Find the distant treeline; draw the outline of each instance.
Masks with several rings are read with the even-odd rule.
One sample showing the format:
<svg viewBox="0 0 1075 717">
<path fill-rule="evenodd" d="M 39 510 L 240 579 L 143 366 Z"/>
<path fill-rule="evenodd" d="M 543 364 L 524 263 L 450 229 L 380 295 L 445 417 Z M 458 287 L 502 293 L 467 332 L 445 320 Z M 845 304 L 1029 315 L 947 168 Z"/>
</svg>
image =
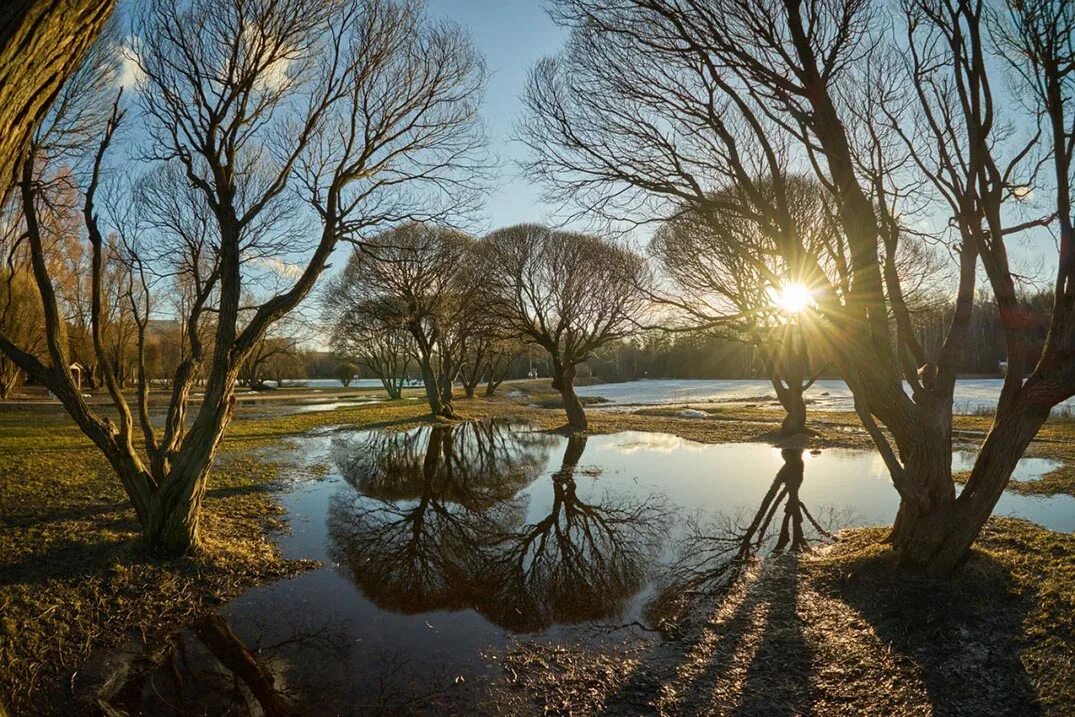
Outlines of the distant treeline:
<svg viewBox="0 0 1075 717">
<path fill-rule="evenodd" d="M 653 330 L 633 339 L 620 342 L 607 348 L 580 370 L 580 377 L 590 376 L 606 381 L 620 381 L 647 378 L 704 379 L 741 379 L 765 377 L 761 359 L 753 347 L 728 337 Z M 1004 337 L 995 303 L 988 292 L 980 292 L 973 306 L 970 318 L 970 339 L 960 346 L 959 373 L 966 374 L 1000 375 L 1006 355 Z M 1052 295 L 1046 292 L 1026 294 L 1022 302 L 1024 313 L 1021 318 L 1026 327 L 1026 338 L 1023 349 L 1028 357 L 1036 357 L 1040 351 L 1048 326 L 1047 319 Z M 916 328 L 920 341 L 932 350 L 934 345 L 942 341 L 951 318 L 951 303 L 939 302 L 935 305 L 916 314 Z M 331 353 L 311 351 L 305 354 L 303 375 L 288 378 L 333 379 L 339 360 Z M 526 378 L 532 366 L 540 378 L 550 376 L 545 352 L 535 349 L 529 357 L 525 352 L 513 360 L 507 372 L 508 380 Z M 836 371 L 820 365 L 815 367 L 822 377 L 837 377 Z M 374 378 L 367 370 L 360 368 L 359 378 Z"/>
<path fill-rule="evenodd" d="M 765 377 L 761 358 L 751 346 L 723 337 L 653 331 L 633 341 L 627 341 L 610 348 L 600 358 L 589 362 L 592 375 L 603 380 L 629 380 L 642 378 L 733 379 Z M 988 291 L 980 291 L 976 297 L 969 320 L 969 339 L 959 345 L 959 374 L 1001 375 L 1006 356 L 1005 339 L 995 301 Z M 1025 293 L 1022 299 L 1019 320 L 1024 327 L 1024 337 L 1019 347 L 1032 367 L 1041 350 L 1048 327 L 1048 318 L 1052 300 L 1051 292 Z M 950 323 L 953 307 L 949 301 L 939 302 L 916 313 L 916 332 L 920 341 L 932 355 L 943 339 Z M 837 377 L 837 371 L 819 364 L 813 368 L 823 377 Z"/>
</svg>

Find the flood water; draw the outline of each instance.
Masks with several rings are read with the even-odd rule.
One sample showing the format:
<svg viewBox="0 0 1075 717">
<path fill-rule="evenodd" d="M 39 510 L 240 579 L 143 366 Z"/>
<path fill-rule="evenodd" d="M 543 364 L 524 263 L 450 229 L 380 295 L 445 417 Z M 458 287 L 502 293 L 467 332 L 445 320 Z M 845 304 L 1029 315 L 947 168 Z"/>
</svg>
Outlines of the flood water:
<svg viewBox="0 0 1075 717">
<path fill-rule="evenodd" d="M 715 555 L 807 546 L 842 527 L 890 522 L 898 500 L 877 454 L 852 450 L 784 451 L 760 444 L 702 445 L 670 435 L 636 432 L 573 438 L 533 431 L 526 426 L 485 422 L 399 432 L 323 429 L 299 441 L 306 462 L 328 466 L 325 478 L 296 480 L 283 494 L 292 530 L 278 539 L 286 557 L 321 560 L 325 567 L 248 592 L 226 605 L 220 614 L 184 631 L 166 665 L 124 692 L 149 714 L 283 712 L 296 704 L 300 714 L 473 713 L 489 708 L 485 687 L 499 672 L 494 655 L 520 636 L 554 640 L 568 633 L 588 639 L 623 639 L 628 622 L 648 620 L 646 608 L 685 543 L 702 535 L 727 542 Z M 1055 531 L 1075 531 L 1075 498 L 1004 495 L 996 512 L 1024 517 Z M 1017 477 L 1030 480 L 1055 466 L 1030 459 L 1020 466 Z M 962 453 L 956 456 L 956 469 L 973 456 Z"/>
<path fill-rule="evenodd" d="M 610 402 L 606 408 L 616 410 L 616 406 L 765 401 L 776 401 L 775 394 L 768 380 L 709 380 L 653 379 L 619 383 L 598 384 L 579 387 L 576 392 L 581 396 L 600 397 Z M 953 400 L 955 413 L 971 414 L 995 409 L 1003 382 L 1001 378 L 957 379 Z M 804 395 L 814 408 L 825 410 L 853 411 L 853 397 L 845 382 L 837 379 L 817 380 Z M 1075 397 L 1059 405 L 1054 411 L 1072 413 L 1075 409 Z M 905 383 L 905 390 L 910 394 L 910 388 Z"/>
</svg>

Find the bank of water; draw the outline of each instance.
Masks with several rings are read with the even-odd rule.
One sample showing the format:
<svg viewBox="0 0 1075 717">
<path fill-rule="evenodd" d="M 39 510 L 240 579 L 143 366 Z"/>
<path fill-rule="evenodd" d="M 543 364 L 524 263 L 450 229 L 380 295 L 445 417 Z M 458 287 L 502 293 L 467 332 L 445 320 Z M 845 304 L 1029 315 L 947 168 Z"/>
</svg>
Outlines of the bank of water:
<svg viewBox="0 0 1075 717">
<path fill-rule="evenodd" d="M 299 440 L 306 462 L 323 466 L 322 479 L 298 478 L 282 494 L 291 530 L 278 538 L 285 557 L 317 559 L 325 566 L 292 579 L 254 589 L 224 606 L 218 617 L 184 631 L 164 666 L 133 687 L 148 714 L 243 712 L 298 705 L 302 714 L 356 714 L 476 711 L 487 703 L 486 687 L 499 672 L 494 655 L 520 636 L 554 640 L 568 632 L 594 639 L 617 639 L 626 625 L 647 620 L 645 609 L 685 540 L 696 535 L 718 536 L 735 546 L 760 516 L 774 515 L 757 541 L 762 551 L 778 542 L 784 516 L 799 512 L 803 543 L 814 544 L 839 528 L 889 522 L 898 501 L 879 456 L 862 450 L 784 451 L 760 444 L 701 445 L 672 435 L 635 432 L 571 439 L 505 423 L 482 422 L 400 432 L 322 429 Z M 996 512 L 1026 518 L 1054 531 L 1075 531 L 1075 498 L 1004 494 Z M 1019 466 L 1018 479 L 1034 479 L 1052 466 L 1032 458 Z M 960 452 L 956 468 L 973 456 Z M 780 510 L 779 499 L 795 510 Z"/>
</svg>

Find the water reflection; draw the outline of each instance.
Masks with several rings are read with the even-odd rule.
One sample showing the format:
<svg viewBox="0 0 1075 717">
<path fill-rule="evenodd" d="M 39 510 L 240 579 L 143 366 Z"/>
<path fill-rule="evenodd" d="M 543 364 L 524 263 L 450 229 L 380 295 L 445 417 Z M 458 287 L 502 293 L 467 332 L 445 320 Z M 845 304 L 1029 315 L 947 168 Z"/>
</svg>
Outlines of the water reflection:
<svg viewBox="0 0 1075 717">
<path fill-rule="evenodd" d="M 336 494 L 329 507 L 328 522 L 332 558 L 346 568 L 352 580 L 378 607 L 407 614 L 437 610 L 473 609 L 497 625 L 514 632 L 534 632 L 556 624 L 572 624 L 619 615 L 627 601 L 641 590 L 654 555 L 659 551 L 666 513 L 665 504 L 658 496 L 624 497 L 606 492 L 589 501 L 579 496 L 575 474 L 587 444 L 585 436 L 568 438 L 560 468 L 551 477 L 552 496 L 546 507 L 533 504 L 518 492 L 533 483 L 556 437 L 519 431 L 503 424 L 485 422 L 451 427 L 434 427 L 403 434 L 373 434 L 362 442 L 335 444 L 333 454 L 340 470 L 358 495 Z"/>
<path fill-rule="evenodd" d="M 621 615 L 628 601 L 642 589 L 655 556 L 660 550 L 668 515 L 667 505 L 661 496 L 627 497 L 604 493 L 596 500 L 588 501 L 579 496 L 576 473 L 587 443 L 586 436 L 572 435 L 568 440 L 560 468 L 552 476 L 553 498 L 544 516 L 502 536 L 495 546 L 494 583 L 497 587 L 489 615 L 493 621 L 517 631 L 536 631 L 554 624 L 576 624 Z"/>
<path fill-rule="evenodd" d="M 331 457 L 344 479 L 361 494 L 386 502 L 434 500 L 440 503 L 454 503 L 471 510 L 476 510 L 511 498 L 534 480 L 544 467 L 556 438 L 547 434 L 525 430 L 517 424 L 499 421 L 480 421 L 447 426 L 429 426 L 406 432 L 375 431 L 363 434 L 357 439 L 335 439 L 332 444 Z"/>
<path fill-rule="evenodd" d="M 664 586 L 646 612 L 656 623 L 665 622 L 680 615 L 691 599 L 701 593 L 719 592 L 731 586 L 757 558 L 766 554 L 799 553 L 808 550 L 813 541 L 833 538 L 832 532 L 847 521 L 845 516 L 827 507 L 817 519 L 800 497 L 805 472 L 804 449 L 781 449 L 782 464 L 752 514 L 740 513 L 738 517 L 717 513 L 687 521 L 686 531 L 678 546 L 676 559 L 668 568 L 663 580 Z M 747 514 L 750 520 L 744 523 Z"/>
<path fill-rule="evenodd" d="M 125 661 L 125 669 L 115 674 L 125 674 L 127 678 L 101 697 L 101 705 L 106 714 L 186 715 L 191 714 L 262 714 L 268 717 L 280 717 L 299 713 L 297 705 L 308 703 L 302 689 L 287 684 L 292 667 L 288 654 L 298 650 L 309 656 L 314 651 L 324 660 L 339 660 L 345 656 L 348 648 L 345 636 L 327 624 L 314 628 L 295 627 L 280 639 L 270 643 L 266 638 L 267 628 L 256 621 L 244 624 L 240 630 L 221 614 L 213 613 L 201 618 L 187 628 L 168 645 L 164 656 L 147 654 L 137 648 L 119 658 Z M 244 640 L 239 631 L 254 635 Z"/>
<path fill-rule="evenodd" d="M 291 529 L 277 538 L 285 557 L 320 559 L 325 567 L 245 592 L 221 610 L 246 651 L 220 652 L 248 676 L 235 673 L 192 628 L 177 643 L 153 648 L 167 663 L 150 678 L 115 681 L 130 685 L 127 712 L 149 714 L 262 714 L 274 707 L 270 687 L 300 714 L 471 714 L 491 702 L 484 690 L 502 674 L 497 663 L 484 657 L 511 643 L 508 633 L 536 633 L 559 639 L 562 625 L 582 625 L 587 639 L 606 632 L 590 625 L 658 624 L 664 616 L 644 605 L 673 605 L 690 591 L 720 591 L 764 554 L 779 550 L 792 555 L 819 543 L 832 528 L 890 522 L 899 500 L 876 453 L 828 449 L 816 455 L 755 444 L 705 445 L 666 434 L 636 433 L 567 438 L 499 422 L 400 431 L 335 429 L 308 435 L 302 445 L 310 464 L 334 463 L 335 469 L 319 480 L 296 480 L 283 495 Z M 1075 497 L 1043 498 L 1005 493 L 997 512 L 1028 517 L 1051 529 L 1067 532 L 1075 528 Z M 259 706 L 254 686 L 269 706 Z"/>
</svg>

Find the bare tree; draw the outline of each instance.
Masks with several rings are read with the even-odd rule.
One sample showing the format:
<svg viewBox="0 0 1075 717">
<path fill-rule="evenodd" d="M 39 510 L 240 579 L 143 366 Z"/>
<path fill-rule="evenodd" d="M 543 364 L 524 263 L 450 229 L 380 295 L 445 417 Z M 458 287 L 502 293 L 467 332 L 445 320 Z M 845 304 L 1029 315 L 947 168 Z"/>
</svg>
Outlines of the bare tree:
<svg viewBox="0 0 1075 717">
<path fill-rule="evenodd" d="M 808 309 L 814 288 L 785 264 L 771 234 L 751 217 L 727 212 L 705 215 L 689 208 L 660 227 L 649 247 L 670 287 L 656 296 L 659 302 L 672 308 L 677 315 L 677 329 L 700 331 L 748 343 L 760 353 L 766 371 L 786 415 L 779 432 L 788 436 L 806 431 L 806 408 L 804 393 L 818 377 L 812 370 L 811 353 L 818 364 L 819 346 L 808 346 L 799 314 Z M 790 207 L 795 222 L 804 228 L 805 249 L 820 264 L 837 228 L 829 218 L 821 188 L 806 178 L 788 182 Z M 780 306 L 786 294 L 799 292 L 793 298 L 802 305 Z M 717 196 L 717 200 L 735 204 L 738 198 Z"/>
<path fill-rule="evenodd" d="M 344 388 L 348 388 L 358 372 L 358 366 L 347 361 L 341 361 L 336 367 L 334 374 Z"/>
<path fill-rule="evenodd" d="M 375 316 L 374 332 L 381 332 L 383 342 L 399 327 L 408 333 L 419 366 L 432 416 L 453 417 L 452 388 L 461 365 L 472 322 L 472 274 L 467 271 L 471 240 L 458 231 L 426 223 L 411 223 L 373 236 L 355 250 L 343 271 L 326 293 L 335 315 L 343 318 L 359 316 L 358 311 L 373 312 Z M 402 356 L 403 346 L 392 344 L 389 358 Z M 338 325 L 347 330 L 346 323 Z"/>
<path fill-rule="evenodd" d="M 527 350 L 527 345 L 521 338 L 513 337 L 509 338 L 499 338 L 493 341 L 489 351 L 489 356 L 487 360 L 485 396 L 493 396 L 500 385 L 506 378 L 513 362 Z"/>
<path fill-rule="evenodd" d="M 41 237 L 29 236 L 35 281 L 44 302 L 49 357 L 42 361 L 1 335 L 0 349 L 54 394 L 114 467 L 136 510 L 149 546 L 162 555 L 184 554 L 199 544 L 199 509 L 217 447 L 232 416 L 238 373 L 260 339 L 308 295 L 336 245 L 370 226 L 433 213 L 454 213 L 470 201 L 472 185 L 456 171 L 468 168 L 482 140 L 475 118 L 485 70 L 462 33 L 452 25 L 427 21 L 416 4 L 384 1 L 196 0 L 190 3 L 151 2 L 143 6 L 135 24 L 141 43 L 137 61 L 146 84 L 138 99 L 147 122 L 146 158 L 173 169 L 192 191 L 181 194 L 183 227 L 204 230 L 193 233 L 138 224 L 120 239 L 140 286 L 139 324 L 145 334 L 153 285 L 183 276 L 190 295 L 184 306 L 188 352 L 176 372 L 162 428 L 149 421 L 148 380 L 140 370 L 137 413 L 142 447 L 136 448 L 135 419 L 110 362 L 101 371 L 119 423 L 98 414 L 82 399 L 69 370 L 61 318 Z M 82 210 L 92 256 L 91 320 L 95 347 L 101 339 L 106 251 L 96 201 L 104 159 L 123 112 L 116 104 L 94 156 Z M 204 394 L 192 416 L 187 413 L 191 387 L 204 372 Z M 240 297 L 254 286 L 262 298 L 256 306 L 241 306 Z M 212 318 L 211 344 L 200 342 L 209 314 Z M 268 273 L 276 274 L 275 288 L 265 291 Z"/>
<path fill-rule="evenodd" d="M 784 262 L 821 289 L 817 292 L 817 336 L 856 396 L 856 410 L 887 464 L 902 505 L 890 539 L 908 562 L 941 573 L 960 563 L 1007 483 L 1017 460 L 1054 405 L 1075 393 L 1068 362 L 1070 249 L 1061 247 L 1053 335 L 1032 375 L 1024 381 L 1021 361 L 1009 371 L 996 418 L 966 486 L 957 497 L 951 474 L 951 419 L 957 349 L 964 340 L 979 261 L 1005 318 L 1010 354 L 1023 339 L 1014 304 L 1016 277 L 1009 263 L 1004 239 L 1042 223 L 1042 216 L 1022 220 L 1007 208 L 1033 177 L 1035 140 L 998 121 L 996 80 L 987 61 L 986 4 L 978 0 L 907 1 L 901 4 L 896 23 L 907 35 L 889 40 L 875 4 L 862 0 L 808 0 L 778 4 L 760 0 L 720 0 L 704 3 L 669 0 L 560 0 L 553 12 L 573 32 L 565 53 L 536 67 L 527 92 L 531 113 L 524 135 L 534 151 L 533 174 L 549 181 L 556 194 L 614 218 L 637 221 L 672 215 L 686 204 L 701 211 L 726 211 L 753 217 L 770 232 Z M 912 217 L 935 211 L 949 213 L 949 226 L 936 232 L 958 262 L 956 309 L 941 349 L 929 355 L 916 339 L 897 260 L 900 243 L 928 239 L 911 228 Z M 787 178 L 793 168 L 810 167 L 828 195 L 842 244 L 830 252 L 837 273 L 833 281 L 804 250 L 806 243 L 788 208 Z M 729 204 L 713 197 L 714 188 L 731 184 L 749 201 Z M 775 191 L 760 192 L 759 179 Z"/>
<path fill-rule="evenodd" d="M 393 299 L 370 299 L 342 276 L 329 284 L 325 293 L 324 304 L 326 323 L 331 326 L 330 343 L 336 355 L 354 360 L 379 379 L 390 399 L 400 399 L 412 363 L 417 354 L 415 341 L 401 319 L 404 313 Z"/>
<path fill-rule="evenodd" d="M 570 427 L 584 431 L 587 425 L 585 413 L 574 389 L 575 368 L 602 346 L 619 340 L 633 332 L 644 301 L 641 290 L 644 266 L 638 256 L 599 237 L 558 231 L 536 225 L 520 225 L 493 232 L 481 240 L 481 286 L 486 298 L 481 303 L 511 334 L 521 336 L 547 350 L 552 362 L 552 387 L 560 392 Z"/>
<path fill-rule="evenodd" d="M 279 388 L 281 380 L 288 378 L 301 378 L 301 355 L 303 339 L 292 335 L 267 335 L 257 342 L 239 372 L 238 382 L 248 387 L 258 389 L 264 387 L 267 380 L 276 380 Z"/>
</svg>

